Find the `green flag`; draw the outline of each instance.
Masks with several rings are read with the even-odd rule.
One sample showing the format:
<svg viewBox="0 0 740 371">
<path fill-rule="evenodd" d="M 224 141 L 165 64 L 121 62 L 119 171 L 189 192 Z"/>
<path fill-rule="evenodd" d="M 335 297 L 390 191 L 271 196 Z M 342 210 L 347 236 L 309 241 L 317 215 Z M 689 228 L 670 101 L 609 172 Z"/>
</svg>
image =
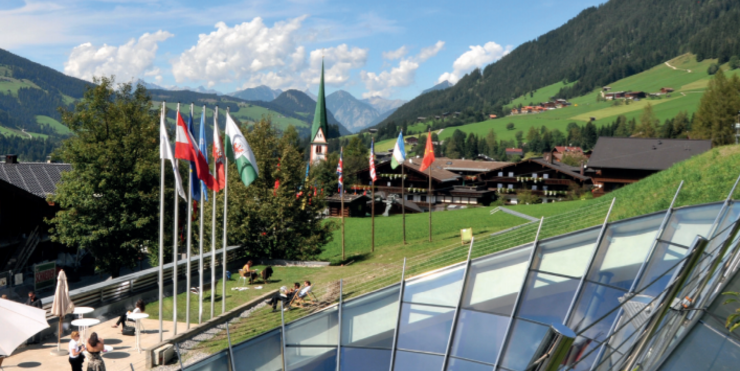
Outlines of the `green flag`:
<svg viewBox="0 0 740 371">
<path fill-rule="evenodd" d="M 227 112 L 225 135 L 225 147 L 226 155 L 229 160 L 236 162 L 237 168 L 241 179 L 245 186 L 249 186 L 258 176 L 258 169 L 255 157 L 250 147 L 245 138 L 236 124 Z"/>
</svg>

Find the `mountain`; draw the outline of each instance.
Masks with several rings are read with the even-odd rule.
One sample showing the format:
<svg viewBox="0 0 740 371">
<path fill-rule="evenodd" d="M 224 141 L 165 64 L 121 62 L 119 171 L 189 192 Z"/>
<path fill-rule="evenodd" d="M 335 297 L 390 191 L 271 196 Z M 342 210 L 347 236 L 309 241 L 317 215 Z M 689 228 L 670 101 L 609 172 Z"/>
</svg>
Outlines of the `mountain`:
<svg viewBox="0 0 740 371">
<path fill-rule="evenodd" d="M 357 132 L 366 127 L 370 126 L 377 118 L 380 114 L 377 110 L 368 104 L 357 99 L 347 92 L 342 90 L 338 90 L 326 97 L 326 101 L 327 109 L 333 113 L 335 117 L 347 127 L 351 132 Z"/>
<path fill-rule="evenodd" d="M 296 113 L 303 116 L 309 123 L 313 123 L 313 118 L 316 106 L 316 101 L 309 97 L 306 93 L 296 90 L 291 89 L 286 91 L 281 94 L 271 102 L 268 103 L 269 106 L 277 106 Z M 329 109 L 327 112 L 327 119 L 331 130 L 331 126 L 337 126 L 339 136 L 349 135 L 351 133 L 343 124 L 338 121 Z M 326 134 L 330 137 L 334 137 L 332 134 Z"/>
<path fill-rule="evenodd" d="M 158 89 L 159 90 L 169 90 L 166 88 L 156 84 L 147 82 L 141 79 L 136 80 L 136 84 L 140 84 L 146 88 L 148 90 Z"/>
<path fill-rule="evenodd" d="M 397 108 L 393 108 L 381 114 L 366 126 L 368 127 L 372 127 L 377 125 L 382 122 L 391 115 L 397 110 Z"/>
<path fill-rule="evenodd" d="M 315 101 L 319 98 L 318 97 L 310 91 L 311 90 L 307 88 L 303 93 L 307 95 L 309 97 Z"/>
<path fill-rule="evenodd" d="M 196 88 L 187 87 L 187 86 L 182 87 L 174 86 L 171 87 L 167 90 L 176 91 L 182 91 L 184 90 L 207 94 L 224 95 L 222 93 L 213 89 L 208 89 L 206 88 L 201 85 Z"/>
<path fill-rule="evenodd" d="M 638 73 L 686 52 L 695 53 L 699 59 L 719 58 L 720 62 L 724 62 L 734 55 L 740 55 L 740 2 L 733 0 L 698 1 L 694 0 L 611 0 L 596 7 L 588 8 L 562 26 L 520 46 L 496 62 L 480 70 L 473 70 L 450 88 L 421 95 L 400 108 L 383 122 L 409 123 L 419 116 L 428 116 L 446 111 L 462 111 L 467 108 L 486 115 L 490 113 L 503 114 L 503 106 L 515 98 L 561 81 L 568 83 L 557 92 L 558 97 L 569 98 L 583 95 L 609 83 Z"/>
<path fill-rule="evenodd" d="M 453 86 L 453 84 L 446 80 L 430 88 L 423 91 L 422 91 L 421 95 L 434 91 L 447 89 Z"/>
<path fill-rule="evenodd" d="M 369 98 L 363 99 L 361 101 L 369 105 L 375 109 L 381 115 L 389 114 L 388 111 L 395 111 L 399 107 L 406 103 L 408 101 L 399 99 L 393 100 L 386 99 L 381 97 L 373 97 Z"/>
<path fill-rule="evenodd" d="M 264 85 L 259 86 L 229 93 L 227 95 L 246 100 L 253 101 L 260 101 L 269 102 L 273 100 L 280 95 L 283 91 L 279 89 L 272 89 Z"/>
</svg>

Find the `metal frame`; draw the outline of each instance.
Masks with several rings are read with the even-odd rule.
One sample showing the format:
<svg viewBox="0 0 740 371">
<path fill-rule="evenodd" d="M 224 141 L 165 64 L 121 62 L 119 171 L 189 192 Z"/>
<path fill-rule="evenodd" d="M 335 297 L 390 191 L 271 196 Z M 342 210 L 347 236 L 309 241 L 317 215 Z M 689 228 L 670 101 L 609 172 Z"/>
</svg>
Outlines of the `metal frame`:
<svg viewBox="0 0 740 371">
<path fill-rule="evenodd" d="M 452 325 L 451 327 L 447 345 L 443 360 L 443 364 L 441 370 L 444 371 L 447 367 L 450 355 L 450 353 L 459 316 L 460 310 L 464 296 L 465 291 L 468 277 L 471 260 L 470 260 L 474 243 L 474 237 L 471 238 L 469 249 L 461 285 L 461 289 L 458 301 L 454 311 Z"/>
<path fill-rule="evenodd" d="M 225 325 L 226 327 L 228 346 L 228 350 L 230 362 L 231 367 L 232 371 L 236 371 L 237 369 L 234 362 L 235 362 L 232 345 L 230 337 L 229 326 L 229 321 L 226 321 Z"/>
<path fill-rule="evenodd" d="M 528 276 L 531 269 L 533 260 L 538 246 L 539 237 L 544 220 L 543 216 L 540 221 L 530 255 L 522 284 L 516 298 L 509 323 L 507 325 L 506 329 L 493 369 L 496 370 L 499 366 L 501 360 L 506 347 L 513 323 L 516 317 L 519 307 L 522 294 L 528 281 Z"/>
<path fill-rule="evenodd" d="M 281 334 L 282 352 L 283 370 L 287 370 L 287 366 L 286 345 L 286 335 L 285 324 L 284 311 L 283 302 L 284 301 L 280 300 L 281 324 Z"/>
<path fill-rule="evenodd" d="M 402 269 L 401 279 L 400 283 L 399 292 L 398 306 L 396 326 L 395 325 L 394 332 L 391 351 L 391 358 L 389 367 L 389 371 L 394 371 L 395 356 L 397 344 L 399 327 L 400 327 L 401 315 L 403 303 L 403 298 L 405 286 L 405 280 L 406 258 L 404 258 Z"/>
<path fill-rule="evenodd" d="M 613 198 L 599 233 L 595 242 L 595 246 L 592 254 L 587 264 L 586 269 L 581 278 L 565 316 L 563 321 L 563 325 L 566 326 L 570 320 L 576 304 L 585 284 L 593 263 L 600 249 L 599 248 L 605 234 L 608 224 L 610 215 L 617 198 Z"/>
<path fill-rule="evenodd" d="M 342 316 L 343 294 L 343 280 L 340 278 L 339 298 L 338 307 L 338 337 L 337 346 L 336 367 L 336 371 L 340 371 L 340 364 L 341 358 L 340 356 L 341 352 L 342 330 Z"/>
</svg>

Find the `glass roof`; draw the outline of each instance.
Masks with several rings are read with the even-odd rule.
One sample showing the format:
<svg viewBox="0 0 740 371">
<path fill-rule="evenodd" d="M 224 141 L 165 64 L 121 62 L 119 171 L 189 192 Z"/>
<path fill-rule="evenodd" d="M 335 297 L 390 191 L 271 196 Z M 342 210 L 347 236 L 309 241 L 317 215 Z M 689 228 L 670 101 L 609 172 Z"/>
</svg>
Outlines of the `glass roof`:
<svg viewBox="0 0 740 371">
<path fill-rule="evenodd" d="M 565 325 L 577 335 L 561 366 L 563 370 L 617 370 L 632 358 L 646 370 L 734 370 L 740 359 L 740 337 L 727 331 L 717 318 L 726 318 L 728 309 L 717 304 L 719 290 L 732 279 L 731 288 L 740 291 L 740 279 L 734 277 L 738 264 L 736 227 L 740 205 L 728 201 L 681 208 L 616 222 L 530 243 L 437 270 L 344 302 L 319 312 L 285 325 L 285 342 L 280 328 L 233 346 L 233 356 L 238 370 L 434 370 L 463 371 L 496 370 L 525 371 L 537 360 L 553 325 Z M 709 314 L 697 311 L 663 310 L 674 302 L 669 293 L 709 307 Z M 228 370 L 230 365 L 217 355 L 187 368 L 191 370 Z M 643 347 L 641 336 L 649 327 L 651 335 Z M 690 265 L 692 254 L 698 253 L 695 267 Z M 701 237 L 709 240 L 702 252 Z M 665 311 L 662 321 L 655 321 Z"/>
</svg>

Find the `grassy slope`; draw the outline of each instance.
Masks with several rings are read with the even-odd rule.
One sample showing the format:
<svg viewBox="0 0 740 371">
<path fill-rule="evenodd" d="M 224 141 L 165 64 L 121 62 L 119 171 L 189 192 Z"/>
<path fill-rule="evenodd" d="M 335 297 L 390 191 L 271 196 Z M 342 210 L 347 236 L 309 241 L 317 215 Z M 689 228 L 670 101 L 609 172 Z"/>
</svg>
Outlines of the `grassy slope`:
<svg viewBox="0 0 740 371">
<path fill-rule="evenodd" d="M 69 134 L 72 132 L 68 128 L 61 123 L 55 119 L 47 116 L 41 115 L 36 115 L 36 119 L 39 124 L 43 124 L 48 125 L 58 133 L 61 134 Z"/>
<path fill-rule="evenodd" d="M 702 95 L 711 77 L 706 73 L 707 68 L 717 60 L 705 60 L 698 63 L 693 55 L 686 54 L 667 62 L 676 70 L 664 64 L 657 65 L 651 69 L 610 84 L 612 91 L 634 91 L 657 92 L 663 87 L 670 87 L 676 90 L 670 97 L 665 96 L 657 99 L 648 99 L 626 105 L 614 106 L 612 102 L 597 102 L 596 98 L 598 90 L 586 95 L 571 99 L 573 106 L 533 115 L 510 116 L 443 130 L 438 136 L 443 140 L 451 136 L 456 129 L 485 136 L 492 128 L 497 134 L 499 139 L 513 140 L 517 131 L 527 132 L 530 127 L 539 128 L 546 125 L 550 130 L 558 129 L 564 132 L 569 122 L 584 124 L 592 117 L 596 117 L 596 125 L 609 124 L 620 115 L 624 115 L 629 119 L 638 118 L 647 102 L 654 106 L 654 112 L 661 121 L 674 117 L 680 111 L 686 111 L 690 114 L 697 110 Z M 538 89 L 533 98 L 527 95 L 515 99 L 509 106 L 546 101 L 563 86 L 562 82 Z M 393 147 L 394 139 L 376 142 L 377 151 L 387 150 Z M 412 125 L 410 128 L 417 131 L 426 127 L 426 123 Z M 515 123 L 515 130 L 509 130 L 505 128 L 507 123 Z M 726 72 L 730 75 L 740 73 L 738 70 Z M 724 70 L 728 70 L 727 65 L 723 65 Z"/>
<path fill-rule="evenodd" d="M 259 119 L 264 116 L 271 115 L 273 124 L 277 127 L 282 130 L 286 129 L 290 124 L 297 128 L 308 127 L 308 123 L 291 117 L 286 117 L 278 113 L 262 107 L 252 105 L 240 104 L 240 108 L 239 111 L 230 113 L 233 117 L 245 123 L 253 119 Z M 194 106 L 194 119 L 199 120 L 201 114 L 202 106 Z M 177 110 L 177 103 L 167 103 L 168 110 Z M 181 110 L 184 112 L 189 112 L 189 106 L 185 105 L 181 105 Z M 213 115 L 213 110 L 207 107 L 207 115 Z M 172 116 L 168 116 L 168 120 L 174 124 L 174 120 Z M 152 105 L 157 106 L 162 103 L 154 101 Z"/>
</svg>

